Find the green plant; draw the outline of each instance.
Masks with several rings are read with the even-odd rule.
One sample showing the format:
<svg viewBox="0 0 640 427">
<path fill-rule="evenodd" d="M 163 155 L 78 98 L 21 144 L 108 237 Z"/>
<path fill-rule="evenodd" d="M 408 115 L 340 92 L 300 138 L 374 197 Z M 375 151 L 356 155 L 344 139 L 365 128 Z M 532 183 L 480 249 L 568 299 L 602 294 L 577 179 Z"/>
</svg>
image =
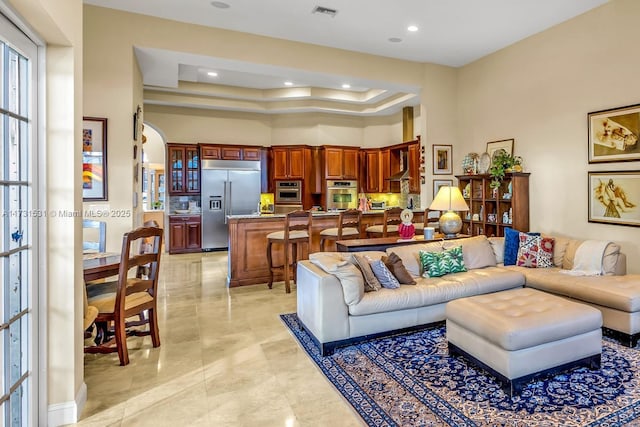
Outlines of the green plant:
<svg viewBox="0 0 640 427">
<path fill-rule="evenodd" d="M 492 164 L 489 170 L 492 179 L 490 185 L 491 188 L 495 188 L 499 187 L 507 172 L 511 172 L 515 167 L 520 165 L 520 168 L 515 168 L 521 170 L 522 160 L 521 156 L 514 156 L 508 153 L 504 150 L 500 150 L 493 154 Z"/>
</svg>

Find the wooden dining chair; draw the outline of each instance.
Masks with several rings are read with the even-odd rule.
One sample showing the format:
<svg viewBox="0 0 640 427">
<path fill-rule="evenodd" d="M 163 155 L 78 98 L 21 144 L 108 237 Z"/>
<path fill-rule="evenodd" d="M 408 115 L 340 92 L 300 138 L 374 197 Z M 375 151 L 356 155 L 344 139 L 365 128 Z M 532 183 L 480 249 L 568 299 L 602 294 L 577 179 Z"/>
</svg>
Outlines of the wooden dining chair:
<svg viewBox="0 0 640 427">
<path fill-rule="evenodd" d="M 359 209 L 350 209 L 339 213 L 337 227 L 335 227 L 324 229 L 320 232 L 320 249 L 323 253 L 325 250 L 325 243 L 327 240 L 332 241 L 336 241 L 346 239 L 355 239 L 360 237 L 360 233 L 362 213 Z"/>
<path fill-rule="evenodd" d="M 158 347 L 160 343 L 157 314 L 157 291 L 163 230 L 156 227 L 142 227 L 125 234 L 123 238 L 120 267 L 115 292 L 110 292 L 94 295 L 89 294 L 88 304 L 97 308 L 98 312 L 95 322 L 103 337 L 109 337 L 113 332 L 113 337 L 96 342 L 96 345 L 85 347 L 85 353 L 105 353 L 118 352 L 120 365 L 127 365 L 129 361 L 127 345 L 127 319 L 136 316 L 143 316 L 145 310 L 148 314 L 148 331 L 135 330 L 129 334 L 138 336 L 151 335 L 153 347 Z M 139 266 L 148 266 L 148 275 L 141 277 L 129 277 L 129 272 L 135 269 L 136 274 Z M 141 243 L 145 241 L 152 241 L 145 253 L 137 253 Z"/>
<path fill-rule="evenodd" d="M 384 212 L 382 225 L 373 225 L 366 228 L 367 237 L 385 237 L 398 235 L 398 230 L 399 226 L 402 222 L 401 215 L 403 208 L 399 207 L 394 207 L 390 208 L 387 208 Z"/>
<path fill-rule="evenodd" d="M 105 252 L 106 248 L 106 222 L 102 221 L 83 219 L 83 253 L 94 252 Z"/>
<path fill-rule="evenodd" d="M 424 212 L 423 222 L 416 222 L 414 225 L 416 234 L 423 234 L 424 228 L 429 227 L 433 227 L 435 232 L 439 232 L 439 218 L 441 215 L 442 211 L 433 210 L 426 208 Z"/>
</svg>

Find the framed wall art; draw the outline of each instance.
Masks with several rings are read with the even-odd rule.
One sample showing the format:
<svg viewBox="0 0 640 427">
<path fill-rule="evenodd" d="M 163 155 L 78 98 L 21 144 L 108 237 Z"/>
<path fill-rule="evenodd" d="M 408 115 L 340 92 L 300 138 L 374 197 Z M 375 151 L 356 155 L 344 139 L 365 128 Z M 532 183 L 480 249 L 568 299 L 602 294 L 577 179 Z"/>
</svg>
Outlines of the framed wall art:
<svg viewBox="0 0 640 427">
<path fill-rule="evenodd" d="M 82 185 L 84 201 L 108 201 L 107 194 L 107 118 L 83 117 L 83 131 L 82 135 L 83 141 L 82 156 L 83 164 Z"/>
<path fill-rule="evenodd" d="M 495 152 L 499 150 L 504 150 L 508 154 L 513 155 L 514 145 L 514 139 L 506 139 L 502 140 L 487 142 L 487 146 L 486 151 L 489 155 L 491 160 L 493 159 Z"/>
<path fill-rule="evenodd" d="M 452 145 L 433 145 L 433 175 L 445 175 L 452 174 Z"/>
<path fill-rule="evenodd" d="M 588 204 L 588 221 L 592 222 L 634 226 L 640 226 L 640 171 L 609 171 L 588 172 L 588 187 L 589 191 Z"/>
<path fill-rule="evenodd" d="M 433 180 L 433 198 L 435 199 L 436 196 L 440 188 L 440 187 L 447 186 L 452 186 L 453 184 L 453 180 L 451 179 L 446 179 L 442 180 Z"/>
<path fill-rule="evenodd" d="M 640 104 L 618 108 L 588 113 L 588 135 L 589 163 L 631 161 L 640 160 L 640 145 L 638 141 L 640 134 Z"/>
</svg>

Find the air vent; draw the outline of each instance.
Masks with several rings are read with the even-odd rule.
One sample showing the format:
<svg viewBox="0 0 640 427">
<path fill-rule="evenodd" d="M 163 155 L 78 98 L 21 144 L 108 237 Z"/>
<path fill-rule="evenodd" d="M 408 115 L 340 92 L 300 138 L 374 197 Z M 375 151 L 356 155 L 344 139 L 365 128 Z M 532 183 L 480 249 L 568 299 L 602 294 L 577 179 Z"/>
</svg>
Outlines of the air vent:
<svg viewBox="0 0 640 427">
<path fill-rule="evenodd" d="M 316 6 L 312 11 L 312 13 L 316 13 L 323 14 L 333 17 L 337 14 L 337 10 L 325 7 L 320 6 Z"/>
</svg>

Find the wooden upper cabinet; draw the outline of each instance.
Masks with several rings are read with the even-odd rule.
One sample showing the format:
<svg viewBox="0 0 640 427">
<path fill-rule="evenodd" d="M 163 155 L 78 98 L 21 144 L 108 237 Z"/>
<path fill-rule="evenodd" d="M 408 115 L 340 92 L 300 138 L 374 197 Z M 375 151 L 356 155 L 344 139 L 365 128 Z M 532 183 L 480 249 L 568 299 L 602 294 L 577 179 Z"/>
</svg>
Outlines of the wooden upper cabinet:
<svg viewBox="0 0 640 427">
<path fill-rule="evenodd" d="M 243 159 L 242 152 L 243 151 L 241 147 L 231 146 L 232 147 L 228 147 L 222 146 L 224 147 L 221 147 L 222 156 L 221 156 L 223 160 L 241 160 Z"/>
<path fill-rule="evenodd" d="M 199 148 L 197 145 L 180 144 L 173 144 L 169 143 L 167 146 L 167 154 L 168 186 L 170 194 L 188 194 L 200 192 L 200 171 Z"/>
<path fill-rule="evenodd" d="M 345 148 L 343 151 L 343 179 L 352 179 L 354 180 L 358 178 L 358 157 L 359 149 Z"/>
<path fill-rule="evenodd" d="M 390 149 L 381 149 L 379 158 L 380 170 L 380 188 L 379 192 L 391 192 L 391 183 L 388 179 L 391 174 L 391 153 Z"/>
<path fill-rule="evenodd" d="M 242 151 L 244 151 L 242 155 L 244 160 L 256 161 L 260 161 L 261 159 L 261 151 L 260 147 L 252 148 L 244 147 Z"/>
<path fill-rule="evenodd" d="M 261 161 L 261 147 L 250 147 L 239 145 L 215 145 L 201 144 L 200 147 L 203 159 L 218 160 L 238 160 Z"/>
<path fill-rule="evenodd" d="M 362 175 L 359 180 L 362 191 L 372 193 L 376 193 L 381 191 L 380 153 L 380 149 L 364 149 L 362 158 Z"/>
<path fill-rule="evenodd" d="M 358 158 L 359 148 L 354 148 L 325 147 L 325 179 L 347 179 L 354 180 L 358 179 Z"/>
<path fill-rule="evenodd" d="M 338 148 L 325 148 L 325 179 L 342 179 L 342 149 Z"/>
<path fill-rule="evenodd" d="M 272 147 L 273 161 L 273 179 L 304 179 L 304 148 L 290 147 Z"/>
<path fill-rule="evenodd" d="M 420 178 L 420 142 L 416 143 L 408 145 L 408 159 L 407 164 L 409 171 L 409 193 L 420 193 L 421 189 Z"/>
</svg>

